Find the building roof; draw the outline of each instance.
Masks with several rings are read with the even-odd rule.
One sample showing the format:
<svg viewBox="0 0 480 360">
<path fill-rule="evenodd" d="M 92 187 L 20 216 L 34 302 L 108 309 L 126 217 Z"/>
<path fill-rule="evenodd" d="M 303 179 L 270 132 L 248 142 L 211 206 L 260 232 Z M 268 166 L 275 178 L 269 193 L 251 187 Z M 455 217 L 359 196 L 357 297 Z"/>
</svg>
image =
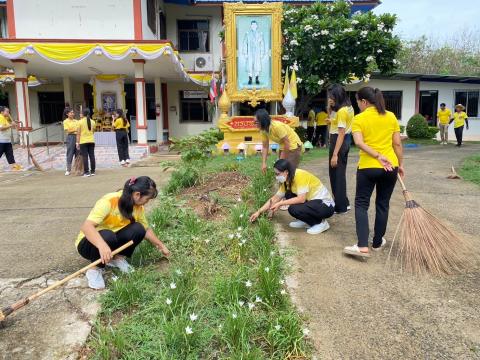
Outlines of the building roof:
<svg viewBox="0 0 480 360">
<path fill-rule="evenodd" d="M 372 74 L 372 78 L 379 79 L 401 80 L 408 81 L 436 82 L 443 82 L 471 84 L 480 84 L 480 76 L 469 76 L 453 75 L 431 74 L 407 73 L 395 73 L 391 75 L 385 75 L 378 73 Z"/>
</svg>

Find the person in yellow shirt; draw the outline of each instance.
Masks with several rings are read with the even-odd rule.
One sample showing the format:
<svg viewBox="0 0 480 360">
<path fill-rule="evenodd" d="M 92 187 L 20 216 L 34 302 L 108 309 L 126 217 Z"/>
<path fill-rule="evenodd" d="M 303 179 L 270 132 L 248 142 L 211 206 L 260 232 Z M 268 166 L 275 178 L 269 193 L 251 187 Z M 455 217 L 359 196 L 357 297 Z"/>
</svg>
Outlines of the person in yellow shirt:
<svg viewBox="0 0 480 360">
<path fill-rule="evenodd" d="M 295 168 L 288 160 L 282 159 L 278 159 L 274 165 L 276 179 L 280 184 L 278 191 L 259 209 L 251 215 L 250 221 L 253 222 L 263 213 L 268 211 L 274 214 L 281 206 L 288 206 L 288 213 L 297 220 L 289 223 L 289 226 L 293 228 L 307 228 L 307 233 L 314 235 L 326 231 L 330 227 L 326 219 L 332 216 L 334 212 L 334 202 L 330 194 L 327 189 L 318 178 L 309 172 L 304 170 Z"/>
<path fill-rule="evenodd" d="M 77 149 L 79 149 L 82 156 L 84 167 L 84 173 L 83 177 L 87 177 L 94 176 L 96 168 L 95 153 L 95 142 L 94 138 L 95 122 L 90 119 L 90 111 L 87 107 L 82 113 L 83 117 L 79 120 L 78 124 L 77 137 Z M 90 161 L 90 168 L 89 165 L 89 159 Z"/>
<path fill-rule="evenodd" d="M 461 147 L 462 146 L 463 138 L 463 132 L 465 124 L 466 126 L 467 131 L 469 128 L 468 117 L 466 113 L 464 112 L 465 108 L 462 104 L 457 104 L 455 107 L 455 112 L 453 115 L 453 119 L 450 121 L 454 123 L 454 130 L 457 141 L 457 147 Z"/>
<path fill-rule="evenodd" d="M 321 147 L 326 147 L 328 134 L 328 122 L 327 124 L 328 115 L 324 108 L 322 107 L 316 116 L 316 123 L 315 134 L 314 145 Z"/>
<path fill-rule="evenodd" d="M 118 109 L 113 113 L 113 118 L 114 120 L 113 124 L 116 135 L 117 151 L 118 151 L 119 161 L 122 166 L 128 165 L 130 163 L 129 154 L 129 149 L 128 130 L 130 125 L 128 121 L 126 120 L 122 109 Z"/>
<path fill-rule="evenodd" d="M 313 142 L 314 141 L 315 125 L 315 112 L 313 108 L 311 108 L 308 114 L 307 123 L 307 139 L 309 142 Z"/>
<path fill-rule="evenodd" d="M 440 109 L 437 113 L 438 125 L 439 131 L 440 129 L 441 144 L 444 145 L 448 144 L 448 130 L 451 118 L 452 118 L 451 110 L 447 108 L 445 103 L 441 103 L 440 105 Z"/>
<path fill-rule="evenodd" d="M 78 122 L 75 118 L 75 114 L 74 110 L 69 108 L 65 108 L 64 113 L 66 117 L 63 122 L 64 131 L 67 133 L 66 142 L 66 169 L 65 176 L 69 176 L 71 172 L 73 157 L 77 155 L 76 140 L 77 136 Z"/>
<path fill-rule="evenodd" d="M 392 112 L 386 111 L 383 95 L 379 89 L 370 87 L 364 87 L 357 92 L 356 96 L 358 105 L 361 113 L 355 116 L 352 126 L 354 141 L 361 151 L 356 175 L 357 179 L 355 201 L 355 210 L 356 230 L 358 242 L 354 245 L 345 247 L 344 253 L 355 256 L 370 257 L 368 245 L 369 231 L 368 209 L 370 204 L 370 200 L 373 190 L 376 189 L 376 198 L 375 203 L 376 211 L 372 249 L 376 251 L 382 249 L 386 244 L 384 237 L 387 226 L 389 210 L 389 204 L 397 179 L 397 174 L 404 177 L 403 160 L 403 153 L 400 135 L 400 129 L 398 121 Z"/>
<path fill-rule="evenodd" d="M 288 125 L 278 121 L 272 121 L 268 112 L 264 109 L 258 109 L 255 115 L 255 121 L 257 126 L 260 130 L 262 135 L 262 170 L 265 175 L 267 168 L 267 160 L 269 148 L 269 142 L 270 140 L 280 145 L 280 159 L 288 159 L 291 164 L 295 167 L 298 167 L 302 151 L 302 143 L 297 133 Z"/>
<path fill-rule="evenodd" d="M 125 258 L 131 256 L 136 248 L 144 238 L 150 242 L 166 256 L 170 255 L 168 248 L 161 242 L 149 226 L 145 214 L 144 205 L 156 197 L 158 192 L 154 181 L 145 175 L 137 178 L 133 177 L 126 181 L 123 190 L 107 194 L 98 200 L 83 224 L 75 242 L 76 249 L 81 256 L 92 262 L 101 259 L 103 265 L 87 270 L 86 275 L 89 287 L 96 289 L 102 289 L 106 287 L 103 277 L 103 269 L 105 265 L 118 268 L 123 272 L 127 273 L 134 270 Z M 112 258 L 112 251 L 124 245 L 131 240 L 135 243 Z"/>
<path fill-rule="evenodd" d="M 354 115 L 354 111 L 348 96 L 343 86 L 339 84 L 334 84 L 328 90 L 328 97 L 329 105 L 335 113 L 335 117 L 331 117 L 330 124 L 329 172 L 330 183 L 335 202 L 335 212 L 339 214 L 343 214 L 350 210 L 350 203 L 347 195 L 346 170 L 351 140 L 351 126 Z"/>
<path fill-rule="evenodd" d="M 0 158 L 5 154 L 7 161 L 10 166 L 11 170 L 18 171 L 22 169 L 21 165 L 17 164 L 14 157 L 13 147 L 12 143 L 11 134 L 11 129 L 16 128 L 16 124 L 11 120 L 10 116 L 9 107 L 0 106 Z"/>
</svg>

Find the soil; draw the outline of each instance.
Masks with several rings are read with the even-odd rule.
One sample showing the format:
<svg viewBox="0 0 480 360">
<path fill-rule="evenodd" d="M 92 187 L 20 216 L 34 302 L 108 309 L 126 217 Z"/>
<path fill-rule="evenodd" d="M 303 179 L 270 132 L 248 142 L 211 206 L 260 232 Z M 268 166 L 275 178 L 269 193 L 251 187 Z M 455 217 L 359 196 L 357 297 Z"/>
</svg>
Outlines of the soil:
<svg viewBox="0 0 480 360">
<path fill-rule="evenodd" d="M 293 300 L 297 306 L 306 316 L 311 337 L 316 349 L 317 359 L 480 359 L 480 264 L 476 263 L 467 274 L 440 277 L 411 275 L 394 270 L 386 265 L 389 246 L 382 252 L 373 254 L 367 262 L 342 254 L 343 246 L 356 244 L 354 209 L 345 215 L 335 215 L 328 220 L 331 227 L 327 232 L 313 236 L 301 230 L 287 228 L 291 218 L 287 212 L 280 212 L 276 217 L 279 224 L 279 241 L 289 248 L 293 247 L 295 255 L 291 259 L 294 272 L 287 279 Z M 466 181 L 446 179 L 453 164 L 457 170 L 461 168 L 461 160 L 467 156 L 480 153 L 480 145 L 467 145 L 461 149 L 441 145 L 409 150 L 405 152 L 406 183 L 415 200 L 442 220 L 462 237 L 470 239 L 478 245 L 480 241 L 480 226 L 478 211 L 480 204 L 480 187 Z M 386 236 L 387 241 L 391 241 L 405 204 L 400 188 L 396 188 L 390 204 L 390 218 Z M 328 164 L 326 158 L 306 164 L 304 168 L 316 174 L 328 186 Z M 354 203 L 355 170 L 358 154 L 350 156 L 347 174 L 347 182 L 350 201 Z M 374 199 L 373 195 L 370 209 L 370 227 L 373 227 Z"/>
<path fill-rule="evenodd" d="M 182 198 L 186 198 L 188 206 L 192 208 L 198 216 L 211 220 L 223 220 L 228 212 L 227 206 L 238 201 L 242 196 L 243 189 L 247 186 L 249 181 L 248 177 L 237 172 L 222 172 L 211 176 L 205 180 L 202 184 L 189 188 L 182 192 Z"/>
</svg>

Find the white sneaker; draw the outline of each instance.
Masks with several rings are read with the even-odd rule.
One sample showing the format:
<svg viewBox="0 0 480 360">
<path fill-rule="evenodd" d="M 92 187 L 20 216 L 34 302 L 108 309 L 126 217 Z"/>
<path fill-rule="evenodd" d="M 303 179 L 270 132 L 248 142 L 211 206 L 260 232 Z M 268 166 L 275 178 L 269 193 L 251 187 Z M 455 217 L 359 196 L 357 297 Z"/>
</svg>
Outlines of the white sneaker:
<svg viewBox="0 0 480 360">
<path fill-rule="evenodd" d="M 67 170 L 65 173 L 65 176 L 69 176 L 70 175 L 70 171 Z"/>
<path fill-rule="evenodd" d="M 130 273 L 134 271 L 134 269 L 127 261 L 124 257 L 120 256 L 115 256 L 108 264 L 107 262 L 107 266 L 111 267 L 115 267 L 119 269 L 122 273 Z"/>
<path fill-rule="evenodd" d="M 330 227 L 327 221 L 328 220 L 323 220 L 322 222 L 313 226 L 308 229 L 307 228 L 307 233 L 312 235 L 319 234 L 329 229 Z"/>
<path fill-rule="evenodd" d="M 121 165 L 125 165 L 126 161 L 125 163 L 125 160 L 121 160 L 120 163 Z"/>
<path fill-rule="evenodd" d="M 375 249 L 372 245 L 372 250 L 375 251 L 379 251 L 383 248 L 384 248 L 387 242 L 385 238 L 383 236 L 382 238 L 382 242 L 380 246 L 376 248 Z"/>
<path fill-rule="evenodd" d="M 130 164 L 130 159 L 126 159 L 125 162 L 128 164 Z"/>
<path fill-rule="evenodd" d="M 97 268 L 93 268 L 88 270 L 87 270 L 86 274 L 85 274 L 88 281 L 88 286 L 93 289 L 99 290 L 105 288 L 105 282 L 103 276 L 103 269 Z"/>
<path fill-rule="evenodd" d="M 371 257 L 369 256 L 371 255 L 367 252 L 368 253 L 362 252 L 360 251 L 358 245 L 356 244 L 352 246 L 348 246 L 344 248 L 344 253 L 350 255 L 367 258 Z"/>
<path fill-rule="evenodd" d="M 351 206 L 349 204 L 347 207 L 347 211 L 350 211 L 351 210 Z"/>
<path fill-rule="evenodd" d="M 85 173 L 84 172 L 83 177 L 89 177 L 92 175 L 89 173 Z"/>
<path fill-rule="evenodd" d="M 310 228 L 310 226 L 304 222 L 299 220 L 295 220 L 297 221 L 290 222 L 289 225 L 292 228 Z"/>
</svg>

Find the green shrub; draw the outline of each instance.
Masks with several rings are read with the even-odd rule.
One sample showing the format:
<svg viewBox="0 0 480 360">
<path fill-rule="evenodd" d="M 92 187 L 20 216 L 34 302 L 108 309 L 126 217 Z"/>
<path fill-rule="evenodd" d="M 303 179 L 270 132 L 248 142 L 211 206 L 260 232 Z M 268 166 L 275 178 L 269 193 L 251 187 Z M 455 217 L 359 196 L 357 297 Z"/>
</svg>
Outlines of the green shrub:
<svg viewBox="0 0 480 360">
<path fill-rule="evenodd" d="M 402 125 L 400 125 L 400 133 L 403 134 L 405 133 L 406 126 Z"/>
<path fill-rule="evenodd" d="M 429 139 L 435 138 L 437 133 L 438 133 L 439 130 L 438 127 L 434 126 L 429 126 L 428 129 L 429 135 Z"/>
<path fill-rule="evenodd" d="M 182 159 L 186 162 L 190 162 L 198 160 L 205 160 L 215 148 L 216 144 L 223 139 L 223 133 L 217 128 L 212 128 L 207 130 L 206 130 L 197 135 L 178 138 L 171 138 L 170 140 L 172 144 L 170 148 L 172 150 L 179 151 L 182 155 Z"/>
<path fill-rule="evenodd" d="M 417 114 L 409 119 L 406 130 L 408 137 L 414 139 L 427 139 L 431 138 L 428 125 L 424 117 L 419 114 Z"/>
</svg>

